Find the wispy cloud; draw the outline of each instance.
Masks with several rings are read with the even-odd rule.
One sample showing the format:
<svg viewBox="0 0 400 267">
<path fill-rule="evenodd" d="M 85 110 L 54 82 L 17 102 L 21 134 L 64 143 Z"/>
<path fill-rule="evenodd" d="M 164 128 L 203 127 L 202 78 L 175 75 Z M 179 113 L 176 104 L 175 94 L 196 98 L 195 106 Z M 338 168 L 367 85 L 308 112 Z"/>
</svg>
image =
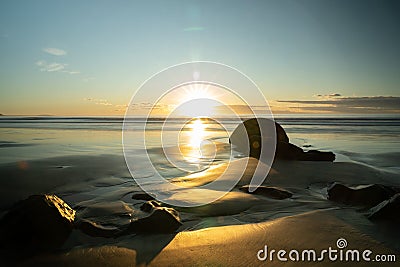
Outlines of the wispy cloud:
<svg viewBox="0 0 400 267">
<path fill-rule="evenodd" d="M 63 71 L 67 65 L 68 64 L 60 63 L 54 63 L 56 62 L 50 63 L 45 62 L 47 61 L 41 60 L 36 62 L 36 65 L 40 67 L 40 71 L 50 72 L 54 72 Z"/>
<path fill-rule="evenodd" d="M 36 64 L 42 72 L 58 72 L 70 74 L 72 75 L 81 74 L 81 72 L 73 69 L 67 68 L 68 64 L 64 63 L 60 63 L 54 62 L 50 63 L 44 60 L 40 60 L 36 62 Z M 49 54 L 57 56 L 62 56 L 67 54 L 68 53 L 64 50 L 56 48 L 45 48 L 41 50 Z M 88 80 L 92 78 L 87 78 L 83 80 L 86 81 L 90 81 Z"/>
<path fill-rule="evenodd" d="M 89 101 L 95 104 L 100 105 L 108 106 L 112 106 L 114 104 L 109 103 L 106 99 L 88 98 L 84 98 L 85 101 Z"/>
<path fill-rule="evenodd" d="M 40 60 L 36 62 L 36 64 L 42 72 L 60 72 L 70 74 L 80 74 L 80 72 L 79 71 L 67 69 L 68 64 L 62 63 L 57 63 L 55 62 L 49 63 L 44 60 Z"/>
<path fill-rule="evenodd" d="M 200 26 L 196 26 L 194 27 L 188 27 L 183 29 L 184 32 L 193 32 L 198 31 L 202 31 L 206 28 Z"/>
<path fill-rule="evenodd" d="M 358 97 L 348 97 L 336 96 L 332 98 L 317 100 L 279 100 L 275 102 L 288 105 L 288 109 L 297 110 L 297 112 L 314 112 L 337 113 L 400 113 L 400 97 L 390 96 L 380 96 Z"/>
<path fill-rule="evenodd" d="M 89 77 L 91 76 L 83 78 L 84 83 L 85 82 L 88 82 L 95 79 L 94 77 Z"/>
<path fill-rule="evenodd" d="M 57 56 L 63 56 L 67 54 L 68 53 L 64 50 L 56 48 L 43 48 L 43 51 L 49 54 Z"/>
<path fill-rule="evenodd" d="M 320 94 L 316 95 L 316 97 L 321 98 L 332 98 L 339 97 L 343 96 L 339 93 L 330 93 L 332 94 L 322 95 Z"/>
<path fill-rule="evenodd" d="M 82 100 L 90 102 L 96 105 L 100 105 L 105 106 L 109 108 L 108 110 L 113 112 L 120 113 L 126 112 L 125 111 L 128 106 L 129 105 L 124 104 L 113 104 L 109 102 L 109 101 L 105 99 L 93 98 L 85 98 Z"/>
<path fill-rule="evenodd" d="M 73 75 L 74 74 L 80 74 L 80 72 L 78 71 L 74 71 L 64 70 L 61 72 L 71 74 Z"/>
</svg>

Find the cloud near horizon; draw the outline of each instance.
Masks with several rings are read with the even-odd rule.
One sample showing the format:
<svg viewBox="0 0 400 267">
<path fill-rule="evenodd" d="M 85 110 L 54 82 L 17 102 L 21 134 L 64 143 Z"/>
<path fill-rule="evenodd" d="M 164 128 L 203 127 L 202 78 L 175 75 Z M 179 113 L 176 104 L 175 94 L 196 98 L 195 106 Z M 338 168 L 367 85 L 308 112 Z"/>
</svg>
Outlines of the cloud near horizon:
<svg viewBox="0 0 400 267">
<path fill-rule="evenodd" d="M 114 104 L 109 103 L 106 99 L 102 99 L 90 98 L 84 98 L 85 101 L 93 102 L 94 104 L 107 106 L 111 106 Z"/>
<path fill-rule="evenodd" d="M 390 96 L 347 97 L 339 96 L 336 96 L 325 99 L 317 100 L 277 100 L 276 102 L 279 104 L 285 105 L 288 109 L 297 112 L 309 112 L 316 113 L 314 112 L 331 113 L 369 113 L 367 114 L 376 113 L 400 113 L 400 97 Z"/>
<path fill-rule="evenodd" d="M 68 53 L 64 50 L 56 48 L 52 48 L 48 47 L 50 48 L 43 48 L 42 50 L 47 53 L 55 56 L 63 56 L 67 54 Z"/>
<path fill-rule="evenodd" d="M 320 94 L 316 95 L 316 97 L 321 98 L 332 98 L 339 97 L 343 96 L 339 93 L 333 93 L 326 95 L 322 95 Z"/>
<path fill-rule="evenodd" d="M 105 99 L 91 98 L 84 98 L 83 100 L 93 103 L 97 105 L 101 105 L 107 107 L 110 112 L 123 113 L 125 112 L 128 105 L 124 104 L 113 104 L 109 102 L 109 101 Z"/>
</svg>

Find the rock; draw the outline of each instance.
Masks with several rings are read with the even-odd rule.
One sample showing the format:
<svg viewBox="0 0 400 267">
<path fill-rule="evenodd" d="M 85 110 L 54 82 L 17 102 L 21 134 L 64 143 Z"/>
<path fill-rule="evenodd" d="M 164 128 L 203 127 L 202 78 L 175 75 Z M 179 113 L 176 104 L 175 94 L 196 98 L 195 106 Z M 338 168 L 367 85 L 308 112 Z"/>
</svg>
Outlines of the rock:
<svg viewBox="0 0 400 267">
<path fill-rule="evenodd" d="M 178 212 L 171 208 L 162 207 L 154 208 L 149 216 L 132 222 L 129 227 L 136 232 L 150 232 L 169 233 L 173 232 L 179 228 L 182 224 L 180 220 Z"/>
<path fill-rule="evenodd" d="M 383 185 L 375 184 L 357 188 L 351 188 L 339 183 L 333 183 L 328 189 L 328 198 L 329 200 L 348 205 L 361 206 L 370 208 L 388 199 L 396 193 L 394 190 L 389 187 Z"/>
<path fill-rule="evenodd" d="M 147 201 L 152 200 L 155 198 L 151 196 L 146 193 L 137 193 L 132 195 L 132 199 L 139 200 L 145 200 Z"/>
<path fill-rule="evenodd" d="M 258 119 L 254 118 L 245 121 L 241 124 L 239 124 L 230 137 L 229 142 L 239 147 L 239 149 L 248 151 L 248 145 L 244 146 L 246 136 L 249 140 L 252 136 L 261 138 L 261 133 L 259 125 L 259 122 L 263 130 L 263 134 L 264 134 L 263 138 L 269 138 L 268 134 L 269 130 L 275 127 L 276 135 L 276 141 L 288 143 L 289 139 L 286 133 L 282 127 L 277 123 L 265 118 L 260 118 Z"/>
<path fill-rule="evenodd" d="M 300 148 L 290 143 L 278 142 L 276 145 L 275 158 L 283 160 L 300 160 L 304 153 L 304 151 Z"/>
<path fill-rule="evenodd" d="M 61 199 L 55 195 L 51 194 L 33 195 L 28 198 L 17 203 L 3 217 L 0 222 L 0 232 L 1 246 L 8 248 L 22 248 L 33 251 L 40 250 L 52 250 L 62 246 L 70 234 L 73 228 L 73 223 L 75 219 L 75 211 L 71 208 Z"/>
<path fill-rule="evenodd" d="M 153 200 L 149 201 L 148 201 L 142 204 L 143 205 L 139 208 L 143 211 L 146 212 L 151 212 L 154 208 L 159 207 L 161 207 L 161 203 L 157 201 Z"/>
<path fill-rule="evenodd" d="M 305 152 L 300 156 L 299 160 L 304 161 L 331 161 L 331 162 L 335 160 L 335 154 L 331 152 L 323 152 L 316 150 L 310 150 L 306 152 Z"/>
<path fill-rule="evenodd" d="M 235 149 L 245 154 L 258 159 L 260 158 L 262 144 L 273 145 L 271 138 L 272 137 L 268 135 L 274 127 L 276 132 L 276 142 L 275 159 L 286 160 L 311 161 L 334 161 L 335 157 L 335 154 L 331 152 L 323 152 L 315 150 L 311 150 L 306 152 L 301 148 L 293 144 L 289 143 L 289 139 L 285 131 L 279 124 L 268 119 L 257 119 L 253 118 L 245 121 L 235 129 L 230 137 L 229 142 L 236 147 Z M 263 130 L 263 136 L 261 136 L 260 125 Z"/>
<path fill-rule="evenodd" d="M 76 223 L 75 227 L 80 230 L 84 233 L 90 236 L 97 237 L 104 237 L 108 238 L 118 236 L 116 235 L 120 232 L 118 228 L 114 227 L 106 227 L 98 224 L 89 220 L 84 219 Z"/>
<path fill-rule="evenodd" d="M 126 230 L 120 234 L 141 233 L 172 233 L 176 231 L 182 224 L 180 220 L 179 213 L 172 208 L 160 207 L 153 207 L 149 216 L 132 221 Z"/>
<path fill-rule="evenodd" d="M 382 202 L 376 206 L 370 209 L 369 212 L 368 218 L 374 220 L 392 220 L 400 222 L 400 193 L 397 193 L 389 199 Z"/>
<path fill-rule="evenodd" d="M 240 188 L 241 191 L 252 194 L 256 194 L 265 196 L 269 198 L 276 199 L 280 200 L 292 197 L 292 193 L 284 189 L 276 187 L 263 186 L 259 186 L 255 191 L 251 192 L 249 192 L 250 185 L 245 185 Z"/>
</svg>

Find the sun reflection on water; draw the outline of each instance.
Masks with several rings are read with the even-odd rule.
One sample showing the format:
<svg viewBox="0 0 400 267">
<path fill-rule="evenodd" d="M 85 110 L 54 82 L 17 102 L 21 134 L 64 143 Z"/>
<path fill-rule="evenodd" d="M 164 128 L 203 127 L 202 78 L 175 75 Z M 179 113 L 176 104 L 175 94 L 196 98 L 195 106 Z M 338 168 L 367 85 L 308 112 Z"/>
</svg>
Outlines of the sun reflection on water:
<svg viewBox="0 0 400 267">
<path fill-rule="evenodd" d="M 185 141 L 183 147 L 181 147 L 181 152 L 183 156 L 188 162 L 193 163 L 199 163 L 204 156 L 204 144 L 208 143 L 206 139 L 207 135 L 207 125 L 201 118 L 197 118 L 192 120 L 187 124 L 185 128 L 184 135 Z"/>
</svg>

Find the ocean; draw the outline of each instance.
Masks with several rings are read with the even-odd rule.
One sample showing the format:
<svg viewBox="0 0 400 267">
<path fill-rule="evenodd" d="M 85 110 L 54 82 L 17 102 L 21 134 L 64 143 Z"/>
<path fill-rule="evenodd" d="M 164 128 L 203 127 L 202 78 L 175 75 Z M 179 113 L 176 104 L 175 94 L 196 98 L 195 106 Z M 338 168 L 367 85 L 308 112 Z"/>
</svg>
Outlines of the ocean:
<svg viewBox="0 0 400 267">
<path fill-rule="evenodd" d="M 0 121 L 0 164 L 62 156 L 81 155 L 112 154 L 122 155 L 122 117 L 55 117 L 51 116 L 33 117 L 15 117 L 1 116 Z M 376 167 L 399 171 L 400 143 L 400 118 L 396 115 L 356 115 L 348 116 L 284 115 L 278 115 L 274 119 L 283 126 L 289 137 L 291 142 L 305 149 L 315 149 L 334 152 L 337 156 L 336 161 L 356 161 Z M 163 119 L 148 119 L 146 141 L 147 148 L 155 148 L 176 143 L 176 137 L 182 127 L 184 119 L 172 119 L 168 125 L 162 129 L 164 123 Z M 217 140 L 223 143 L 228 143 L 229 134 L 237 127 L 237 121 L 226 118 L 219 118 L 225 128 L 217 127 L 214 121 L 204 122 L 205 139 Z M 130 122 L 135 132 L 135 125 L 139 125 L 136 130 L 140 131 L 145 118 L 133 118 Z M 159 141 L 161 129 L 163 133 L 163 144 Z M 222 154 L 222 159 L 230 159 Z M 207 157 L 199 160 L 208 161 Z M 141 146 L 139 139 L 137 145 Z"/>
</svg>

